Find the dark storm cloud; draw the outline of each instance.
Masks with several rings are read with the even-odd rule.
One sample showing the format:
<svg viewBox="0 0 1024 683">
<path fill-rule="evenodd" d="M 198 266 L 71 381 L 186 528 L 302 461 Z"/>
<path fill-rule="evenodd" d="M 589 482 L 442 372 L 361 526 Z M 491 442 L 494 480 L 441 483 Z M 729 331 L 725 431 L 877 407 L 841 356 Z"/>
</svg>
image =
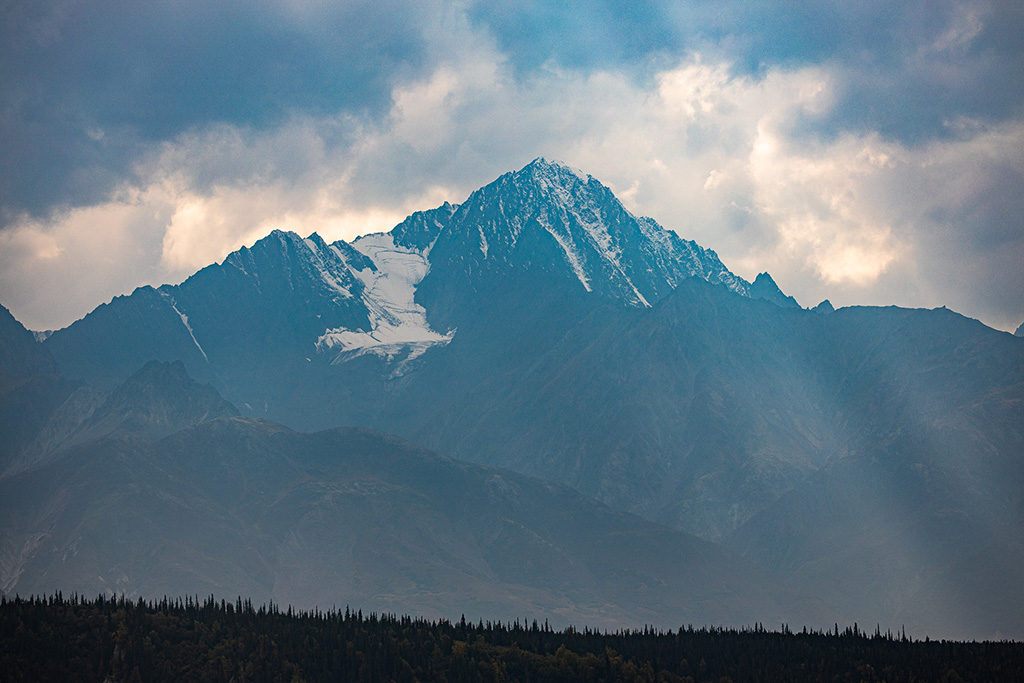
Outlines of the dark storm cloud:
<svg viewBox="0 0 1024 683">
<path fill-rule="evenodd" d="M 0 111 L 0 204 L 7 212 L 25 210 L 38 213 L 57 203 L 77 204 L 97 199 L 126 172 L 144 145 L 214 122 L 261 128 L 275 124 L 294 111 L 374 113 L 388 108 L 394 79 L 413 76 L 422 64 L 421 18 L 414 4 L 381 2 L 305 3 L 261 3 L 222 1 L 211 3 L 158 1 L 16 2 L 3 3 L 0 68 L 3 103 Z"/>
<path fill-rule="evenodd" d="M 576 68 L 590 68 L 642 62 L 648 54 L 665 51 L 674 53 L 686 47 L 689 32 L 681 31 L 660 3 L 643 2 L 627 3 L 605 0 L 583 3 L 558 3 L 512 0 L 499 0 L 495 2 L 477 2 L 468 10 L 471 19 L 494 34 L 503 52 L 507 53 L 520 70 L 528 72 L 553 59 L 561 66 Z"/>
<path fill-rule="evenodd" d="M 6 215 L 22 209 L 39 215 L 55 204 L 81 205 L 98 199 L 126 174 L 147 145 L 214 122 L 266 129 L 296 111 L 316 115 L 349 112 L 379 117 L 389 109 L 392 85 L 430 69 L 424 33 L 439 9 L 428 2 L 189 2 L 157 0 L 151 2 L 51 0 L 36 3 L 16 0 L 3 4 L 0 62 L 0 148 L 0 206 Z M 911 2 L 867 1 L 860 2 L 706 3 L 599 1 L 579 4 L 504 0 L 469 4 L 468 13 L 476 28 L 492 36 L 521 76 L 549 63 L 571 69 L 619 69 L 643 79 L 645 70 L 662 67 L 695 50 L 731 62 L 738 73 L 760 73 L 765 69 L 837 62 L 847 68 L 834 115 L 808 123 L 816 134 L 838 134 L 846 130 L 871 130 L 908 143 L 943 135 L 950 119 L 960 116 L 996 121 L 1019 114 L 1024 104 L 1023 6 L 1018 3 Z"/>
<path fill-rule="evenodd" d="M 838 103 L 834 126 L 876 131 L 888 137 L 911 143 L 957 135 L 957 119 L 966 118 L 995 123 L 1020 116 L 1024 108 L 1024 6 L 1019 3 L 954 3 L 936 11 L 929 3 L 926 7 L 916 6 L 895 17 L 896 23 L 886 33 L 894 38 L 889 51 L 850 53 L 844 93 Z"/>
<path fill-rule="evenodd" d="M 875 131 L 907 143 L 945 135 L 951 114 L 996 121 L 1019 115 L 1024 107 L 1024 4 L 1012 2 L 966 2 L 962 0 L 825 2 L 815 0 L 763 3 L 735 0 L 710 3 L 651 2 L 621 3 L 608 0 L 577 5 L 507 0 L 476 4 L 470 14 L 491 31 L 518 68 L 526 73 L 549 61 L 578 68 L 641 67 L 694 51 L 729 60 L 738 73 L 757 74 L 771 68 L 792 68 L 825 63 L 845 66 L 847 78 L 833 117 L 815 123 L 817 133 L 832 134 L 851 129 Z"/>
</svg>

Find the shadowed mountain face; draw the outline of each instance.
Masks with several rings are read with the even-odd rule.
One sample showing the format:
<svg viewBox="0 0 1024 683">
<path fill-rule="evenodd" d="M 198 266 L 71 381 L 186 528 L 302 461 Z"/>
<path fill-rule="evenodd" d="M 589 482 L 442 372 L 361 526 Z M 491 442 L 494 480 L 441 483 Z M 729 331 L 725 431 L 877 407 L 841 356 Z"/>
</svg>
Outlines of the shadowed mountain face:
<svg viewBox="0 0 1024 683">
<path fill-rule="evenodd" d="M 119 434 L 81 446 L 59 462 L 0 481 L 0 518 L 8 538 L 3 590 L 24 594 L 58 590 L 154 596 L 195 593 L 238 594 L 300 606 L 348 604 L 371 610 L 510 619 L 540 614 L 558 624 L 585 623 L 610 627 L 650 623 L 669 628 L 685 622 L 743 624 L 754 620 L 827 623 L 831 613 L 721 547 L 612 510 L 569 489 L 505 471 L 457 462 L 376 432 L 356 428 L 302 435 L 269 422 L 222 418 L 183 430 L 153 444 Z"/>
<path fill-rule="evenodd" d="M 214 418 L 236 416 L 239 412 L 210 387 L 197 384 L 188 377 L 181 362 L 165 363 L 152 360 L 115 390 L 83 426 L 84 434 L 78 439 L 83 442 L 116 432 L 125 432 L 139 435 L 152 440 Z"/>
<path fill-rule="evenodd" d="M 151 361 L 108 394 L 88 386 L 75 386 L 65 380 L 56 380 L 71 387 L 56 400 L 37 407 L 40 425 L 33 433 L 34 438 L 27 440 L 9 459 L 3 474 L 8 475 L 43 465 L 59 458 L 75 447 L 110 435 L 149 441 L 212 418 L 238 415 L 238 411 L 212 388 L 196 383 L 188 377 L 181 362 L 166 363 Z"/>
<path fill-rule="evenodd" d="M 35 439 L 57 407 L 73 393 L 79 384 L 58 376 L 56 364 L 48 352 L 4 307 L 0 305 L 0 474 L 9 468 L 25 447 Z"/>
<path fill-rule="evenodd" d="M 0 373 L 4 378 L 52 374 L 56 373 L 56 365 L 48 352 L 44 350 L 41 344 L 37 343 L 31 332 L 24 328 L 5 307 L 0 306 Z"/>
<path fill-rule="evenodd" d="M 188 379 L 182 363 L 150 362 L 109 393 L 80 387 L 50 414 L 36 438 L 0 479 L 0 590 L 23 595 L 60 591 L 154 597 L 202 592 L 310 607 L 349 604 L 360 609 L 452 617 L 462 614 L 489 619 L 543 618 L 559 625 L 586 623 L 611 628 L 652 624 L 672 629 L 685 622 L 741 625 L 756 621 L 825 624 L 838 617 L 822 602 L 803 595 L 733 553 L 704 540 L 613 510 L 564 486 L 497 469 L 455 461 L 379 432 L 351 427 L 304 435 L 270 422 L 233 417 L 238 412 L 211 388 Z"/>
<path fill-rule="evenodd" d="M 151 361 L 113 391 L 85 418 L 75 431 L 65 437 L 57 448 L 63 450 L 113 434 L 148 440 L 155 440 L 185 428 L 214 418 L 236 416 L 238 411 L 209 386 L 195 383 L 186 373 L 180 360 L 170 363 Z"/>
<path fill-rule="evenodd" d="M 148 360 L 180 361 L 191 375 L 214 386 L 246 416 L 272 419 L 296 429 L 317 430 L 344 424 L 376 428 L 456 457 L 563 483 L 614 507 L 714 541 L 726 542 L 771 571 L 792 575 L 865 621 L 937 634 L 1024 636 L 1024 621 L 1010 611 L 982 608 L 959 620 L 956 604 L 1020 605 L 1024 579 L 1012 570 L 1024 512 L 1020 499 L 1024 446 L 1024 341 L 948 311 L 887 308 L 802 309 L 765 273 L 749 283 L 729 272 L 715 254 L 627 211 L 596 179 L 541 159 L 474 192 L 465 202 L 414 214 L 389 233 L 334 244 L 279 231 L 174 287 L 137 290 L 49 337 L 44 344 L 64 372 L 110 390 Z"/>
<path fill-rule="evenodd" d="M 1023 637 L 1024 585 L 1018 568 L 1024 565 L 1024 367 L 1019 341 L 942 310 L 915 317 L 893 309 L 885 317 L 887 340 L 868 347 L 865 324 L 880 322 L 869 310 L 842 310 L 836 313 L 856 366 L 844 369 L 834 380 L 846 390 L 836 395 L 836 423 L 846 433 L 843 450 L 810 478 L 748 521 L 728 539 L 727 545 L 831 601 L 853 619 L 913 624 L 916 631 L 938 636 Z"/>
</svg>

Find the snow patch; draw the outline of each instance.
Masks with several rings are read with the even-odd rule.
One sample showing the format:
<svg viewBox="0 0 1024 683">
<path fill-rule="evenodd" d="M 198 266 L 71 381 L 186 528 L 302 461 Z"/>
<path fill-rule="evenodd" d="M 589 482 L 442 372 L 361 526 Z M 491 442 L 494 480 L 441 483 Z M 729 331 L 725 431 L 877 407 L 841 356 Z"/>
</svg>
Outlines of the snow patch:
<svg viewBox="0 0 1024 683">
<path fill-rule="evenodd" d="M 429 271 L 429 264 L 424 256 L 414 251 L 395 245 L 391 234 L 375 234 L 358 238 L 352 246 L 372 260 L 377 270 L 365 269 L 353 272 L 365 286 L 362 297 L 368 312 L 371 330 L 367 331 L 339 328 L 326 331 L 315 343 L 320 350 L 330 349 L 339 353 L 334 362 L 339 362 L 370 353 L 388 360 L 402 359 L 399 370 L 433 346 L 445 345 L 453 338 L 454 329 L 443 335 L 431 329 L 426 320 L 425 309 L 414 301 L 415 289 Z"/>
<path fill-rule="evenodd" d="M 574 212 L 575 217 L 584 230 L 587 236 L 601 258 L 609 263 L 631 289 L 639 302 L 645 307 L 650 307 L 649 303 L 625 272 L 621 264 L 621 250 L 615 244 L 607 225 L 600 217 L 600 213 L 593 207 L 587 207 L 589 215 L 584 215 L 580 212 Z"/>
<path fill-rule="evenodd" d="M 588 183 L 593 177 L 577 168 L 558 160 L 549 160 L 543 157 L 539 157 L 530 164 L 534 169 L 535 173 L 544 172 L 547 176 L 558 170 L 570 173 L 576 177 L 584 183 Z"/>
<path fill-rule="evenodd" d="M 580 180 L 581 182 L 585 184 L 589 183 L 592 178 L 590 175 L 575 167 L 555 160 L 554 164 L 560 167 L 564 170 L 570 173 Z"/>
<path fill-rule="evenodd" d="M 483 226 L 478 226 L 478 230 L 480 239 L 480 249 L 485 259 L 487 258 L 488 249 L 489 245 L 483 230 Z"/>
<path fill-rule="evenodd" d="M 188 321 L 188 317 L 176 307 L 176 301 L 164 292 L 157 290 L 163 298 L 167 301 L 174 311 L 174 312 L 178 314 L 189 334 L 192 340 L 208 364 L 209 362 L 208 357 L 196 338 L 194 333 Z"/>
<path fill-rule="evenodd" d="M 556 241 L 565 253 L 568 262 L 577 277 L 584 287 L 587 292 L 592 291 L 588 278 L 583 268 L 578 255 L 571 240 L 560 234 L 553 228 L 546 216 L 542 214 L 537 219 L 542 226 Z"/>
<path fill-rule="evenodd" d="M 625 272 L 621 264 L 621 251 L 603 218 L 600 208 L 590 193 L 584 193 L 581 198 L 573 198 L 565 184 L 550 177 L 551 173 L 539 174 L 534 175 L 537 182 L 552 198 L 565 226 L 577 224 L 584 230 L 581 239 L 588 243 L 600 259 L 608 264 L 632 291 L 638 303 L 644 307 L 650 307 L 649 303 Z M 548 230 L 565 251 L 570 264 L 587 291 L 592 291 L 587 275 L 584 271 L 578 249 L 587 246 L 574 243 L 571 230 L 567 236 L 556 234 L 547 220 L 540 220 L 541 224 Z M 573 175 L 585 185 L 592 179 L 583 172 L 561 163 L 551 165 Z"/>
</svg>

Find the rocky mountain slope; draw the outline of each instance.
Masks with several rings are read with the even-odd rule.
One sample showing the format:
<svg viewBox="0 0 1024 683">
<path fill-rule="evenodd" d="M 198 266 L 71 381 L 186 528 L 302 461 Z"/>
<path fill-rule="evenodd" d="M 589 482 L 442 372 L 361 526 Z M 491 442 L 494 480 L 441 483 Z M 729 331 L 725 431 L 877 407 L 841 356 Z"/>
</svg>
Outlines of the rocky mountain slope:
<svg viewBox="0 0 1024 683">
<path fill-rule="evenodd" d="M 755 621 L 825 624 L 836 615 L 820 601 L 810 599 L 718 545 L 613 510 L 566 487 L 501 470 L 455 461 L 379 432 L 349 427 L 305 435 L 270 422 L 229 416 L 235 411 L 211 389 L 188 380 L 182 365 L 153 362 L 116 389 L 49 458 L 0 477 L 0 583 L 5 594 L 77 593 L 156 597 L 202 593 L 310 607 L 339 606 L 449 618 L 547 619 L 556 624 L 590 624 L 612 628 L 653 624 L 668 628 L 684 623 L 746 624 Z"/>
</svg>

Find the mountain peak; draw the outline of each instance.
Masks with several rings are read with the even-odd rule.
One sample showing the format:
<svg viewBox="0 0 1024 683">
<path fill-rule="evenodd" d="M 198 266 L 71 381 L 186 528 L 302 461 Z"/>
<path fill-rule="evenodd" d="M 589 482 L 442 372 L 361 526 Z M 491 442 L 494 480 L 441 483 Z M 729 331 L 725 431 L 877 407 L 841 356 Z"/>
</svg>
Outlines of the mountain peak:
<svg viewBox="0 0 1024 683">
<path fill-rule="evenodd" d="M 238 410 L 211 386 L 197 383 L 190 377 L 181 361 L 163 362 L 154 360 L 139 369 L 104 398 L 102 393 L 89 389 L 79 390 L 53 413 L 46 428 L 10 471 L 20 471 L 45 464 L 76 447 L 114 435 L 154 441 L 186 427 L 220 417 L 238 416 Z"/>
<path fill-rule="evenodd" d="M 512 186 L 531 194 L 535 189 L 539 195 L 557 203 L 569 205 L 596 202 L 600 204 L 614 204 L 623 211 L 628 213 L 611 191 L 591 175 L 560 161 L 552 161 L 539 157 L 518 171 L 507 174 L 510 178 Z"/>
<path fill-rule="evenodd" d="M 750 297 L 754 299 L 763 299 L 784 308 L 801 308 L 796 300 L 791 296 L 786 295 L 778 286 L 768 272 L 761 272 L 750 286 Z"/>
<path fill-rule="evenodd" d="M 218 417 L 230 417 L 238 414 L 237 409 L 210 386 L 197 383 L 188 374 L 183 363 L 179 360 L 171 362 L 151 361 L 132 375 L 114 391 L 88 422 L 85 429 L 94 436 L 124 427 L 149 438 L 158 438 L 193 424 Z"/>
<path fill-rule="evenodd" d="M 728 271 L 714 253 L 688 242 L 649 219 L 633 216 L 606 186 L 593 177 L 562 162 L 539 157 L 517 171 L 507 173 L 476 191 L 455 211 L 430 248 L 431 272 L 424 281 L 425 287 L 443 289 L 442 300 L 475 290 L 481 282 L 495 277 L 504 280 L 513 273 L 528 273 L 566 282 L 572 287 L 636 307 L 647 307 L 676 287 L 681 280 L 695 275 L 745 296 L 748 284 Z M 434 285 L 439 278 L 454 275 L 461 284 Z"/>
<path fill-rule="evenodd" d="M 6 307 L 0 304 L 0 377 L 7 375 L 25 376 L 29 375 L 54 373 L 56 369 L 52 359 L 30 332 L 14 317 Z"/>
<path fill-rule="evenodd" d="M 834 307 L 831 303 L 830 300 L 826 298 L 817 305 L 810 310 L 820 313 L 831 313 L 835 311 Z"/>
<path fill-rule="evenodd" d="M 289 244 L 298 244 L 302 239 L 300 235 L 290 230 L 274 229 L 267 235 L 258 241 L 253 245 L 253 249 L 262 248 L 272 248 L 279 245 L 284 248 Z"/>
<path fill-rule="evenodd" d="M 459 207 L 446 201 L 443 205 L 431 210 L 415 212 L 390 231 L 394 245 L 412 250 L 424 255 L 428 254 L 441 232 L 451 219 L 452 216 Z M 356 242 L 372 236 L 366 235 L 356 239 Z"/>
<path fill-rule="evenodd" d="M 567 179 L 574 178 L 585 183 L 595 180 L 592 176 L 575 167 L 569 165 L 559 160 L 549 160 L 544 157 L 538 157 L 520 170 L 517 174 L 524 174 L 540 178 L 563 178 Z"/>
</svg>

